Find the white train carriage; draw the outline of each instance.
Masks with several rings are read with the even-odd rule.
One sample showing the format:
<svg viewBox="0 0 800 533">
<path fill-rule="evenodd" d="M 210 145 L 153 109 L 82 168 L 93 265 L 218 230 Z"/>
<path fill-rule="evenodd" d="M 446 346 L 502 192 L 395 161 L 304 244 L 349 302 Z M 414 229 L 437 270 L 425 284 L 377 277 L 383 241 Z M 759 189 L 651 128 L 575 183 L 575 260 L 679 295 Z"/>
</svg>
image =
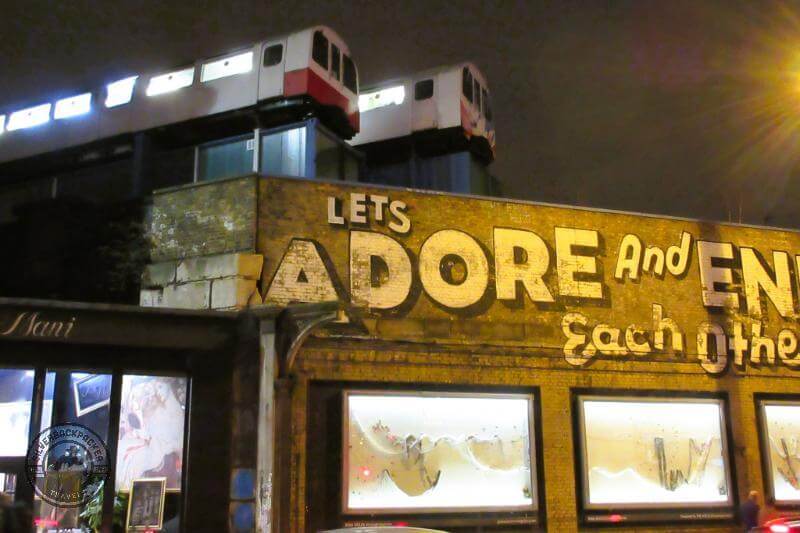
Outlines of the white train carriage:
<svg viewBox="0 0 800 533">
<path fill-rule="evenodd" d="M 263 109 L 272 102 L 284 108 L 293 104 L 313 106 L 326 121 L 329 127 L 347 139 L 359 130 L 358 91 L 358 71 L 346 44 L 330 27 L 316 26 L 281 37 L 260 42 L 248 48 L 215 58 L 199 61 L 171 71 L 129 76 L 109 83 L 97 90 L 76 93 L 54 101 L 44 101 L 22 108 L 0 107 L 0 163 L 73 147 L 120 135 L 143 131 L 242 109 Z"/>
<path fill-rule="evenodd" d="M 442 135 L 454 133 L 472 149 L 490 161 L 495 157 L 495 134 L 488 83 L 482 74 L 472 63 L 463 63 L 424 71 L 405 78 L 384 82 L 363 90 L 359 97 L 361 127 L 359 133 L 350 140 L 351 145 L 362 146 L 422 134 L 433 141 L 438 131 Z"/>
</svg>

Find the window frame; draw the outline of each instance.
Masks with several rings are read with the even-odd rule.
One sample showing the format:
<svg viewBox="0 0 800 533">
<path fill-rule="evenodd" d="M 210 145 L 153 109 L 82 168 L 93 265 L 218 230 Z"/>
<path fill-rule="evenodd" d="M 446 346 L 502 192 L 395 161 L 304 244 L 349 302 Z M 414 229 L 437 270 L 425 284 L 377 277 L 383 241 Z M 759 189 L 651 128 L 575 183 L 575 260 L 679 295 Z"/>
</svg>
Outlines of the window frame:
<svg viewBox="0 0 800 533">
<path fill-rule="evenodd" d="M 429 99 L 434 96 L 435 88 L 435 82 L 433 78 L 425 78 L 427 79 L 420 80 L 414 83 L 414 101 L 424 101 Z M 420 96 L 420 87 L 425 87 L 426 89 L 422 96 Z"/>
<path fill-rule="evenodd" d="M 342 53 L 342 61 L 343 65 L 342 82 L 345 87 L 356 95 L 359 95 L 358 76 L 358 72 L 355 63 L 349 55 Z M 352 70 L 352 80 L 348 80 L 348 65 Z M 347 82 L 352 81 L 352 86 Z"/>
<path fill-rule="evenodd" d="M 342 64 L 341 53 L 338 47 L 335 43 L 330 43 L 330 72 L 336 81 L 340 81 L 342 77 Z"/>
<path fill-rule="evenodd" d="M 276 43 L 265 47 L 262 58 L 262 66 L 265 68 L 273 67 L 280 64 L 283 60 L 283 47 L 284 49 L 283 43 Z M 277 61 L 273 62 L 271 60 L 271 51 L 276 49 L 279 51 Z"/>
<path fill-rule="evenodd" d="M 322 30 L 315 30 L 312 37 L 311 56 L 311 60 L 324 70 L 329 72 L 330 64 L 330 40 L 327 38 Z M 324 42 L 325 52 L 324 65 L 320 60 L 318 52 L 322 52 L 317 48 L 322 46 Z"/>
<path fill-rule="evenodd" d="M 462 70 L 462 95 L 471 103 L 473 103 L 473 77 L 469 67 L 465 66 Z"/>
<path fill-rule="evenodd" d="M 200 172 L 201 150 L 206 148 L 243 140 L 254 140 L 253 156 L 250 167 L 254 172 L 258 169 L 255 162 L 259 154 L 259 142 L 258 129 L 253 132 L 209 141 L 195 146 L 194 155 L 194 162 L 193 183 L 203 183 L 219 181 L 227 179 L 234 179 L 242 176 L 234 176 L 222 178 L 210 179 L 201 179 Z"/>
</svg>

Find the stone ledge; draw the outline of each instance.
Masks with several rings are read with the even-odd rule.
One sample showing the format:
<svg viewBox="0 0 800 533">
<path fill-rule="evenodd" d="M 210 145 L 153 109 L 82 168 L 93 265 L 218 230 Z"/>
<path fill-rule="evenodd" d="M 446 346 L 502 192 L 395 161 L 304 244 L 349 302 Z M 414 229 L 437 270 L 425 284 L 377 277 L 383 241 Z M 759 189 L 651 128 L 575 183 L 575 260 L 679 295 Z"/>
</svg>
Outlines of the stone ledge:
<svg viewBox="0 0 800 533">
<path fill-rule="evenodd" d="M 162 303 L 161 307 L 188 309 L 208 309 L 210 305 L 211 287 L 211 281 L 197 281 L 176 285 L 170 285 L 164 288 Z"/>
<path fill-rule="evenodd" d="M 257 281 L 260 277 L 263 264 L 263 256 L 259 254 L 231 253 L 216 255 L 187 258 L 179 261 L 177 265 L 175 281 L 179 283 L 204 280 L 234 277 Z"/>
</svg>

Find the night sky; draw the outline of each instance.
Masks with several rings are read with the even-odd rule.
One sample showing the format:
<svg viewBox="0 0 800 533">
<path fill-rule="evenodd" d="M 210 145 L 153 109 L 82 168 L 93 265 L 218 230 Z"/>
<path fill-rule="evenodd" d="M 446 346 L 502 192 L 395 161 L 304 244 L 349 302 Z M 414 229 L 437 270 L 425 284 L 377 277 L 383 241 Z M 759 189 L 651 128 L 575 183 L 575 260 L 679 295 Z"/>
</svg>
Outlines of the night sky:
<svg viewBox="0 0 800 533">
<path fill-rule="evenodd" d="M 318 23 L 331 25 L 348 43 L 359 68 L 362 86 L 429 67 L 466 60 L 474 61 L 488 78 L 493 97 L 498 141 L 498 158 L 492 169 L 504 184 L 508 197 L 772 225 L 800 224 L 793 211 L 800 202 L 800 3 L 731 0 L 709 1 L 558 2 L 396 1 L 344 2 L 185 1 L 181 2 L 0 1 L 0 101 L 28 105 L 71 94 L 129 74 L 179 67 L 198 58 L 218 55 L 267 37 Z"/>
</svg>

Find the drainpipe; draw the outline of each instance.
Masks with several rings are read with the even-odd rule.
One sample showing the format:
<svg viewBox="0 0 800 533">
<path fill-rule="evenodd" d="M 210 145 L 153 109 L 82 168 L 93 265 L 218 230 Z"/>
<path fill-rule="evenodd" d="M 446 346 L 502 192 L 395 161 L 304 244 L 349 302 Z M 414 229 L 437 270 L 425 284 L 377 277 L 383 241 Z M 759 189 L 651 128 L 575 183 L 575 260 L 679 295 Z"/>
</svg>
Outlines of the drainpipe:
<svg viewBox="0 0 800 533">
<path fill-rule="evenodd" d="M 304 341 L 320 327 L 336 320 L 342 314 L 338 302 L 291 305 L 282 310 L 273 306 L 252 308 L 260 323 L 260 356 L 258 438 L 258 470 L 257 529 L 258 533 L 281 533 L 289 531 L 291 484 L 293 426 L 291 412 L 291 395 L 294 381 L 293 374 L 294 364 Z"/>
</svg>

